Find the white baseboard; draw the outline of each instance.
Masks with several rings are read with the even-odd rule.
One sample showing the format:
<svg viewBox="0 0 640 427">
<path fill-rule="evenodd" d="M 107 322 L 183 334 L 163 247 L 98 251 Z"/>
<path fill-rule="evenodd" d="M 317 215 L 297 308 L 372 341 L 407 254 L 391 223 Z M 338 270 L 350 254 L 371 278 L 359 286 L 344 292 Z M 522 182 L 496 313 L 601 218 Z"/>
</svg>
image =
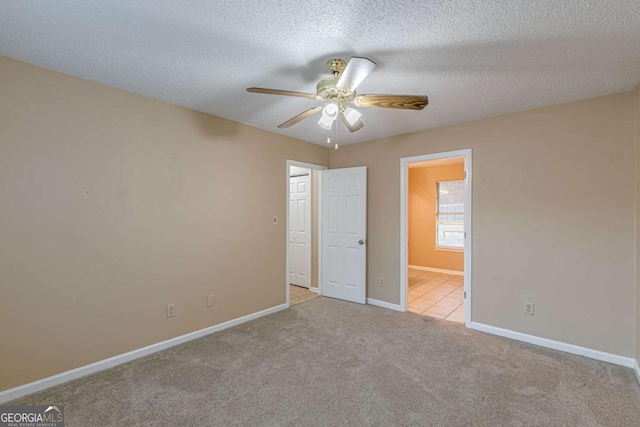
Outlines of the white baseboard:
<svg viewBox="0 0 640 427">
<path fill-rule="evenodd" d="M 419 266 L 413 265 L 409 265 L 408 268 L 413 269 L 427 271 L 446 274 L 456 275 L 460 276 L 464 276 L 464 272 L 460 271 L 441 269 L 429 267 Z"/>
<path fill-rule="evenodd" d="M 385 301 L 378 300 L 370 298 L 367 298 L 366 301 L 367 304 L 380 307 L 389 309 L 402 312 L 403 311 L 400 305 L 398 304 L 389 303 Z"/>
<path fill-rule="evenodd" d="M 319 294 L 319 288 L 317 287 L 309 287 L 310 292 L 311 291 Z"/>
<path fill-rule="evenodd" d="M 0 404 L 73 380 L 137 359 L 186 342 L 256 319 L 288 308 L 285 303 L 277 306 L 231 320 L 206 328 L 173 338 L 87 365 L 83 366 L 33 382 L 2 391 L 0 391 Z"/>
<path fill-rule="evenodd" d="M 636 377 L 637 380 L 640 386 L 640 367 L 637 360 L 634 360 L 633 362 L 634 366 L 633 367 Z"/>
<path fill-rule="evenodd" d="M 637 365 L 635 359 L 575 345 L 513 331 L 475 322 L 471 322 L 472 329 L 536 345 L 586 357 L 627 367 L 632 368 Z"/>
</svg>

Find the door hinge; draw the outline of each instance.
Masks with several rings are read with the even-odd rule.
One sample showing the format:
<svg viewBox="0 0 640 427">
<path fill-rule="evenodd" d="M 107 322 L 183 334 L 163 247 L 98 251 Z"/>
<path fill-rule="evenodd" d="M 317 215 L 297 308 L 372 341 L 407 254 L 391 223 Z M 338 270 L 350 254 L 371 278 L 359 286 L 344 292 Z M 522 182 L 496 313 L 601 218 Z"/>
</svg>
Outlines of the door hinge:
<svg viewBox="0 0 640 427">
<path fill-rule="evenodd" d="M 466 290 L 464 293 L 464 299 L 466 299 Z"/>
<path fill-rule="evenodd" d="M 467 171 L 465 171 L 465 180 L 467 177 Z"/>
</svg>

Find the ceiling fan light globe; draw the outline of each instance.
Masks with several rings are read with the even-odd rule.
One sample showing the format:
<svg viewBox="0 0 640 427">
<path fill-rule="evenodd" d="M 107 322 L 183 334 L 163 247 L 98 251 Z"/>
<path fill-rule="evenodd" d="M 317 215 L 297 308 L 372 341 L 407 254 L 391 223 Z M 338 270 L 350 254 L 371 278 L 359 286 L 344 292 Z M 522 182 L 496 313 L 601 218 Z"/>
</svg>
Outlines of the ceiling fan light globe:
<svg viewBox="0 0 640 427">
<path fill-rule="evenodd" d="M 348 107 L 346 107 L 343 113 L 345 118 L 350 125 L 353 126 L 359 121 L 362 116 L 363 115 L 356 110 Z"/>
<path fill-rule="evenodd" d="M 328 117 L 323 114 L 323 115 L 318 122 L 318 125 L 323 128 L 327 130 L 331 130 L 334 120 L 329 117 Z"/>
<path fill-rule="evenodd" d="M 325 118 L 329 119 L 333 121 L 336 119 L 339 112 L 339 109 L 337 105 L 333 103 L 329 103 L 323 108 L 322 113 L 323 118 Z"/>
</svg>

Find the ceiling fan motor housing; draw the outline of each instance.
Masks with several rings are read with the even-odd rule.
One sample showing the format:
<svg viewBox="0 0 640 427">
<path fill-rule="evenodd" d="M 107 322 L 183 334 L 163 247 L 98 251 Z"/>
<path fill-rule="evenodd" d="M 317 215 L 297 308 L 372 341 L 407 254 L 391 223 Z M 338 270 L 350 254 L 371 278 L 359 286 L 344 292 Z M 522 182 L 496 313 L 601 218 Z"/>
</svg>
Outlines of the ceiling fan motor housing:
<svg viewBox="0 0 640 427">
<path fill-rule="evenodd" d="M 320 81 L 317 85 L 316 90 L 317 95 L 324 101 L 333 101 L 352 102 L 356 95 L 355 91 L 348 93 L 336 89 L 336 85 L 340 77 L 330 77 Z"/>
<path fill-rule="evenodd" d="M 326 100 L 328 100 L 333 97 L 336 97 L 338 93 L 337 89 L 335 89 L 335 85 L 336 85 L 339 79 L 338 77 L 330 77 L 322 80 L 317 84 L 316 91 L 317 95 Z"/>
<path fill-rule="evenodd" d="M 351 102 L 355 97 L 355 91 L 348 93 L 336 89 L 336 86 L 340 78 L 342 72 L 346 66 L 346 62 L 341 59 L 332 59 L 327 62 L 327 65 L 333 76 L 323 79 L 317 84 L 316 91 L 317 94 L 323 101 L 334 102 L 341 104 L 345 102 Z"/>
</svg>

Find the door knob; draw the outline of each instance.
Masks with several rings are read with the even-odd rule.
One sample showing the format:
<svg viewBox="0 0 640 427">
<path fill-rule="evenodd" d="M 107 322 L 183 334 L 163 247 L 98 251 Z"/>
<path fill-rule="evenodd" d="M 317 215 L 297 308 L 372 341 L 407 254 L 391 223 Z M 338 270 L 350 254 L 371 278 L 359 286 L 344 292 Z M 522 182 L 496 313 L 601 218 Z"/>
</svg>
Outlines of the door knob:
<svg viewBox="0 0 640 427">
<path fill-rule="evenodd" d="M 358 243 L 362 246 L 363 245 L 366 243 L 365 240 L 360 239 Z"/>
</svg>

